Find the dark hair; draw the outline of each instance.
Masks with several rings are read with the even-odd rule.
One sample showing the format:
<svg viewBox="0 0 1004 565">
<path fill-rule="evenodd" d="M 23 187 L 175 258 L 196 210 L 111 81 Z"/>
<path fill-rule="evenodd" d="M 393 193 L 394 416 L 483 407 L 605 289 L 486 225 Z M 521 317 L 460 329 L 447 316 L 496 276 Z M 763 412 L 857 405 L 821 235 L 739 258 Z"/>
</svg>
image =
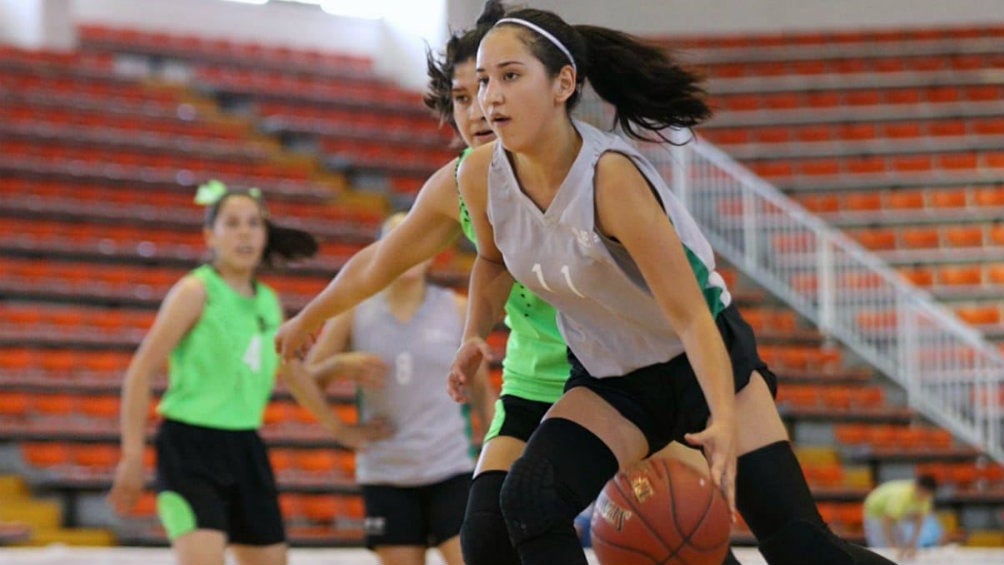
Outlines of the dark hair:
<svg viewBox="0 0 1004 565">
<path fill-rule="evenodd" d="M 929 492 L 936 492 L 938 484 L 936 478 L 932 475 L 924 474 L 917 477 L 916 484 L 921 488 Z"/>
<path fill-rule="evenodd" d="M 226 192 L 218 201 L 206 208 L 204 224 L 207 228 L 211 228 L 215 222 L 219 212 L 225 202 L 232 196 L 244 196 L 252 199 L 257 203 L 265 223 L 266 231 L 266 242 L 262 255 L 262 262 L 267 265 L 272 266 L 276 257 L 280 257 L 286 260 L 293 260 L 311 257 L 316 254 L 319 248 L 317 240 L 309 233 L 298 229 L 279 226 L 269 219 L 265 205 L 260 193 L 247 191 L 236 190 Z"/>
<path fill-rule="evenodd" d="M 505 9 L 500 0 L 488 0 L 474 28 L 465 32 L 454 32 L 446 44 L 445 51 L 441 59 L 437 58 L 430 49 L 426 50 L 427 73 L 429 78 L 427 90 L 423 97 L 424 104 L 439 117 L 440 123 L 447 122 L 456 130 L 456 126 L 453 116 L 452 84 L 456 65 L 475 58 L 479 44 L 484 36 L 504 13 Z"/>
<path fill-rule="evenodd" d="M 577 89 L 565 104 L 569 111 L 579 102 L 582 84 L 587 78 L 597 94 L 615 107 L 614 120 L 626 134 L 636 139 L 651 140 L 645 133 L 654 134 L 663 141 L 671 141 L 660 131 L 666 128 L 691 128 L 708 119 L 712 114 L 702 85 L 703 77 L 696 71 L 683 66 L 662 49 L 645 43 L 639 38 L 613 29 L 587 25 L 570 26 L 557 15 L 549 11 L 528 8 L 507 12 L 504 17 L 526 20 L 546 30 L 568 49 L 577 68 Z M 502 23 L 520 30 L 524 41 L 535 57 L 541 61 L 553 78 L 570 62 L 567 55 L 545 37 L 530 28 L 511 23 Z"/>
</svg>

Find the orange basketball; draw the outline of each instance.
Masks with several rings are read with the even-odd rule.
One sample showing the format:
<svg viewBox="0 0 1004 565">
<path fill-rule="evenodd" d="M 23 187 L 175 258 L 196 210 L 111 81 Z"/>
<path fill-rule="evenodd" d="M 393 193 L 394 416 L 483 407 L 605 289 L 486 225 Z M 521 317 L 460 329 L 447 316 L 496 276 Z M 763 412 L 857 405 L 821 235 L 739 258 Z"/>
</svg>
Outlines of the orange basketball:
<svg viewBox="0 0 1004 565">
<path fill-rule="evenodd" d="M 691 467 L 674 459 L 657 458 L 643 461 L 629 470 L 620 472 L 607 483 L 597 500 L 591 522 L 592 545 L 596 555 L 602 565 L 720 565 L 729 548 L 730 521 L 727 503 L 709 479 Z"/>
</svg>

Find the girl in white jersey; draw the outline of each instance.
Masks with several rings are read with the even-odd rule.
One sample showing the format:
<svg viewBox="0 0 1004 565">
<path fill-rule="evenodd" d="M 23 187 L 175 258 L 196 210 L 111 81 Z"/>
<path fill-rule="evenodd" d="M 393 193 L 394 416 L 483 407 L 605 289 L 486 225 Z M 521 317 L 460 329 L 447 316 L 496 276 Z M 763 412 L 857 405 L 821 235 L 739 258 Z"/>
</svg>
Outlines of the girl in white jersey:
<svg viewBox="0 0 1004 565">
<path fill-rule="evenodd" d="M 623 140 L 569 119 L 586 76 L 600 96 L 615 106 L 617 122 L 631 136 L 697 125 L 710 115 L 698 78 L 662 52 L 618 31 L 592 26 L 570 26 L 551 12 L 526 9 L 507 13 L 484 38 L 478 52 L 479 102 L 500 141 L 474 151 L 461 166 L 460 185 L 477 231 L 480 253 L 473 269 L 465 344 L 458 352 L 450 378 L 464 382 L 488 351 L 484 339 L 495 323 L 514 278 L 557 308 L 561 332 L 569 345 L 573 371 L 564 393 L 532 436 L 502 486 L 501 504 L 510 535 L 524 564 L 586 564 L 571 523 L 614 473 L 677 439 L 702 448 L 711 466 L 713 480 L 750 526 L 771 565 L 840 565 L 889 563 L 885 559 L 836 538 L 820 518 L 772 400 L 775 378 L 757 356 L 753 334 L 730 303 L 728 292 L 715 270 L 710 246 L 651 166 Z"/>
<path fill-rule="evenodd" d="M 565 345 L 557 330 L 553 307 L 515 286 L 509 300 L 507 322 L 511 327 L 503 368 L 503 386 L 492 423 L 482 447 L 474 473 L 465 519 L 461 531 L 461 543 L 466 565 L 515 565 L 520 561 L 512 547 L 499 506 L 499 491 L 511 464 L 520 456 L 525 443 L 553 402 L 559 398 L 569 374 Z M 432 257 L 454 241 L 462 225 L 466 236 L 474 238 L 469 218 L 456 189 L 457 158 L 432 175 L 419 192 L 415 203 L 399 227 L 355 255 L 321 295 L 277 332 L 277 345 L 289 355 L 306 336 L 311 312 L 319 319 L 346 311 L 371 294 L 376 293 L 409 268 Z M 450 124 L 469 148 L 477 147 L 494 140 L 494 134 L 487 124 L 476 99 L 478 85 L 474 60 L 481 38 L 504 13 L 504 6 L 493 0 L 486 3 L 475 29 L 451 36 L 441 60 L 428 53 L 429 86 L 424 102 L 445 122 Z M 692 460 L 707 475 L 707 463 L 698 455 L 674 442 L 662 455 Z M 463 388 L 451 388 L 451 396 L 464 397 Z M 730 552 L 722 564 L 734 564 L 738 562 Z"/>
<path fill-rule="evenodd" d="M 396 430 L 392 436 L 371 443 L 356 457 L 356 480 L 362 487 L 366 511 L 366 545 L 375 551 L 383 565 L 424 565 L 427 547 L 436 547 L 448 565 L 463 565 L 459 536 L 474 467 L 469 422 L 462 407 L 445 395 L 440 383 L 460 342 L 466 299 L 450 290 L 426 283 L 426 275 L 432 259 L 412 267 L 382 292 L 329 321 L 307 360 L 318 376 L 332 373 L 326 366 L 339 364 L 338 354 L 349 349 L 376 355 L 388 370 L 380 386 L 358 388 L 360 421 L 383 418 Z M 472 405 L 484 425 L 491 421 L 490 408 L 494 398 L 484 366 L 472 392 Z M 384 222 L 384 235 L 396 228 L 405 216 L 397 213 Z"/>
</svg>

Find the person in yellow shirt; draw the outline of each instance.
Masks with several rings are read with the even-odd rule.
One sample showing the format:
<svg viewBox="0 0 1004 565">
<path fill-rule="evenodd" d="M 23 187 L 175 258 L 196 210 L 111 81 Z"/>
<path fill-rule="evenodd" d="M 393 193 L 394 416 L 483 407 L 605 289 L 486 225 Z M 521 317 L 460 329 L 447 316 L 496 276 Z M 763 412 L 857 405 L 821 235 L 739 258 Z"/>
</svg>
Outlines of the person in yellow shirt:
<svg viewBox="0 0 1004 565">
<path fill-rule="evenodd" d="M 937 489 L 937 481 L 931 475 L 922 475 L 913 480 L 893 480 L 880 485 L 867 496 L 864 503 L 864 526 L 867 543 L 870 548 L 896 548 L 899 559 L 908 559 L 914 556 L 918 547 L 932 547 L 940 544 L 943 531 L 937 519 L 932 513 L 934 495 Z"/>
</svg>

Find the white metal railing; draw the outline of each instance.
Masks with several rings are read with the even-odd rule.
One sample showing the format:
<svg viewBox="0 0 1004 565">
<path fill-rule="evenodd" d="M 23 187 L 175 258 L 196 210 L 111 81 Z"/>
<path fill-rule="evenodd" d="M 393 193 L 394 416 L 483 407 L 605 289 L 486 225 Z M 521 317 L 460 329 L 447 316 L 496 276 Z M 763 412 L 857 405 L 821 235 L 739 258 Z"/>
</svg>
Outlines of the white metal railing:
<svg viewBox="0 0 1004 565">
<path fill-rule="evenodd" d="M 1004 400 L 1004 355 L 977 332 L 920 290 L 901 278 L 883 261 L 761 179 L 707 141 L 699 139 L 678 147 L 641 143 L 638 148 L 655 164 L 676 194 L 681 197 L 718 254 L 815 323 L 824 335 L 832 336 L 905 388 L 911 406 L 1004 464 L 1004 422 L 1001 417 Z M 605 125 L 610 125 L 610 114 L 585 103 L 585 115 L 593 118 L 606 114 Z M 690 136 L 674 134 L 679 142 Z"/>
</svg>

